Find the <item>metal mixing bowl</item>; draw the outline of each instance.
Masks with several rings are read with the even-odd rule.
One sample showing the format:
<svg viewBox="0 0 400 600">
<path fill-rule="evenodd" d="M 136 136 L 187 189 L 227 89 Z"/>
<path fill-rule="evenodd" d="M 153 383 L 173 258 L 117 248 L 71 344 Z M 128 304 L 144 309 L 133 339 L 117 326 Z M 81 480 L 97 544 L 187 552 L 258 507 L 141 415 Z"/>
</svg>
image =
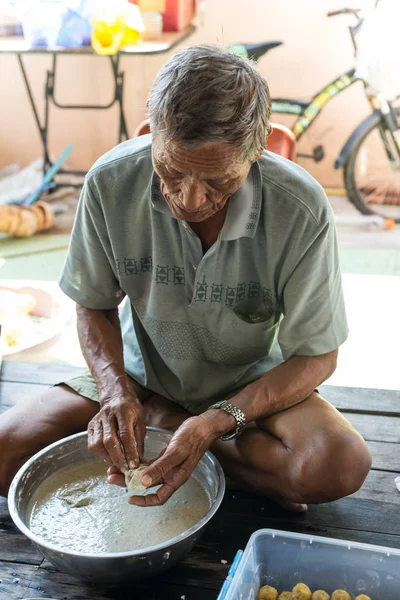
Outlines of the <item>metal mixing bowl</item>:
<svg viewBox="0 0 400 600">
<path fill-rule="evenodd" d="M 184 558 L 198 539 L 208 521 L 213 517 L 220 505 L 225 491 L 225 481 L 222 469 L 218 462 L 209 451 L 205 454 L 192 474 L 202 486 L 209 497 L 210 507 L 207 513 L 198 523 L 188 530 L 164 543 L 144 549 L 129 552 L 92 554 L 84 553 L 76 553 L 56 547 L 30 531 L 28 510 L 29 502 L 34 492 L 43 481 L 59 469 L 91 458 L 97 460 L 87 449 L 87 433 L 83 432 L 63 439 L 49 446 L 32 457 L 18 472 L 12 482 L 8 497 L 8 504 L 11 517 L 19 530 L 31 540 L 48 560 L 61 570 L 84 580 L 110 582 L 134 581 L 154 575 L 170 568 Z M 166 446 L 172 434 L 165 430 L 149 427 L 146 436 L 146 459 L 156 458 Z"/>
</svg>

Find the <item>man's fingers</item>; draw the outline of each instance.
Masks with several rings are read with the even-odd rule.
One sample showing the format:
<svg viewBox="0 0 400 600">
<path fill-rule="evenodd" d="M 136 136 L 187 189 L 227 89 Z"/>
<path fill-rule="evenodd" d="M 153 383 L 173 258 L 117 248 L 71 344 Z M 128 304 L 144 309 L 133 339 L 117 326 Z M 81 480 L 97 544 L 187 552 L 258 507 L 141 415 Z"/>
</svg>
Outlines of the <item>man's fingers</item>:
<svg viewBox="0 0 400 600">
<path fill-rule="evenodd" d="M 89 451 L 93 453 L 109 463 L 111 462 L 110 458 L 103 444 L 103 430 L 101 421 L 95 421 L 94 423 L 90 422 L 88 429 L 88 447 Z"/>
<path fill-rule="evenodd" d="M 125 478 L 125 477 L 118 468 L 114 465 L 107 469 L 107 483 L 120 486 L 122 487 L 126 487 Z"/>
<path fill-rule="evenodd" d="M 129 503 L 138 506 L 142 507 L 159 506 L 165 504 L 177 489 L 175 486 L 165 483 L 155 494 L 151 494 L 143 496 L 131 496 L 128 500 Z"/>
<path fill-rule="evenodd" d="M 142 479 L 142 483 L 147 487 L 160 484 L 164 481 L 168 473 L 174 468 L 182 463 L 186 456 L 177 449 L 170 450 L 167 448 L 163 455 L 151 464 L 144 472 Z"/>
<path fill-rule="evenodd" d="M 122 473 L 114 464 L 107 469 L 107 475 L 122 475 Z"/>
<path fill-rule="evenodd" d="M 126 487 L 126 484 L 124 475 L 120 474 L 112 474 L 107 476 L 107 483 L 114 485 L 116 485 L 122 487 Z"/>
<path fill-rule="evenodd" d="M 134 429 L 134 415 L 131 413 L 122 415 L 118 420 L 118 434 L 123 450 L 128 468 L 133 469 L 139 466 L 140 460 L 139 451 Z"/>
<path fill-rule="evenodd" d="M 111 460 L 111 463 L 118 467 L 118 468 L 122 473 L 128 468 L 125 459 L 117 432 L 117 422 L 113 419 L 102 419 L 103 435 L 103 445 Z"/>
</svg>

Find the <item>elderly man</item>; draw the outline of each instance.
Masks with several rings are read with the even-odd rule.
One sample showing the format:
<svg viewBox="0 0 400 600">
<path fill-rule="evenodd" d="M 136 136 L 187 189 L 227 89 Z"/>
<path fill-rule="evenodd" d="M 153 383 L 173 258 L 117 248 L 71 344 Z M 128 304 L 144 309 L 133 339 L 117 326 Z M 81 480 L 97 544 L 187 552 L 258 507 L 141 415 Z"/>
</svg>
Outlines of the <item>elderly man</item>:
<svg viewBox="0 0 400 600">
<path fill-rule="evenodd" d="M 60 286 L 77 304 L 78 336 L 90 371 L 6 412 L 0 420 L 0 487 L 5 494 L 15 471 L 34 453 L 55 440 L 88 428 L 89 449 L 109 462 L 108 482 L 122 484 L 124 470 L 138 465 L 142 458 L 146 424 L 175 430 L 166 452 L 144 471 L 143 485 L 163 484 L 157 493 L 129 500 L 138 505 L 162 505 L 189 476 L 204 453 L 211 448 L 234 484 L 271 498 L 290 510 L 306 510 L 307 504 L 330 501 L 357 491 L 370 470 L 371 458 L 365 442 L 353 428 L 315 389 L 334 372 L 339 345 L 346 341 L 347 329 L 332 211 L 320 185 L 299 166 L 263 149 L 270 130 L 270 97 L 267 83 L 252 64 L 217 47 L 201 46 L 184 49 L 167 62 L 156 78 L 148 102 L 152 135 L 124 142 L 101 158 L 87 175 L 75 222 L 69 252 Z"/>
</svg>

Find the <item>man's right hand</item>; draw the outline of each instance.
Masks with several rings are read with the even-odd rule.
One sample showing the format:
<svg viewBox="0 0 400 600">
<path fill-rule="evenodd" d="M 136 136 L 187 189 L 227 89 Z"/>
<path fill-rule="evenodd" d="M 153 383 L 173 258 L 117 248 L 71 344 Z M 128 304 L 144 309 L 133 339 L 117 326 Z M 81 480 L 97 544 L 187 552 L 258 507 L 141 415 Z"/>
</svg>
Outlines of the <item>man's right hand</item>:
<svg viewBox="0 0 400 600">
<path fill-rule="evenodd" d="M 100 410 L 88 425 L 88 446 L 89 450 L 111 464 L 116 466 L 123 473 L 128 469 L 138 467 L 143 457 L 144 441 L 146 430 L 143 408 L 138 399 L 126 394 L 113 396 L 102 401 Z"/>
</svg>

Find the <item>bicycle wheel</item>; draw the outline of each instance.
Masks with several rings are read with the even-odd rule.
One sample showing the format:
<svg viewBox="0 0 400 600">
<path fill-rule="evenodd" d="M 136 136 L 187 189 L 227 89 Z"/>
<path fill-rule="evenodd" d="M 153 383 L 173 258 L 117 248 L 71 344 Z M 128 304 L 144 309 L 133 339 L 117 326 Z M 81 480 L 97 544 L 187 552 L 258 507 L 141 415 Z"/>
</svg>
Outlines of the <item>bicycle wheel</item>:
<svg viewBox="0 0 400 600">
<path fill-rule="evenodd" d="M 367 215 L 376 214 L 386 218 L 394 219 L 396 223 L 400 223 L 400 161 L 392 138 L 384 125 L 383 121 L 377 122 L 372 121 L 368 129 L 363 132 L 355 142 L 351 153 L 344 166 L 344 177 L 345 185 L 349 199 L 360 212 Z M 400 119 L 400 106 L 395 110 Z M 389 160 L 388 151 L 394 160 Z"/>
</svg>

